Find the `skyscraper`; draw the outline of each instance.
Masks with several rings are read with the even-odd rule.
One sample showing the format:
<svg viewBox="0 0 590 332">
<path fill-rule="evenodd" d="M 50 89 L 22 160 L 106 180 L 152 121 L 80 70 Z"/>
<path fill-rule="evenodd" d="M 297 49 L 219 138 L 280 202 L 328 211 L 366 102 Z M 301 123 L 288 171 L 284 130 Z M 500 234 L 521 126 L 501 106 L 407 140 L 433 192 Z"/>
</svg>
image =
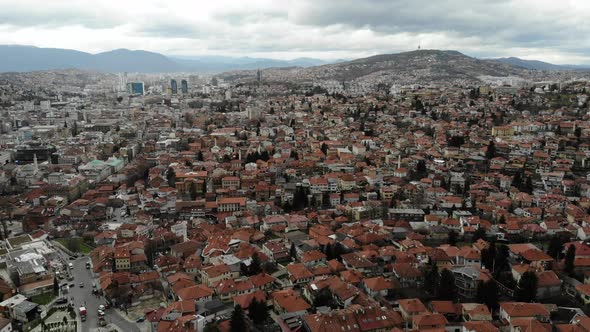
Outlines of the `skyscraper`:
<svg viewBox="0 0 590 332">
<path fill-rule="evenodd" d="M 187 94 L 188 92 L 188 85 L 187 80 L 183 79 L 182 81 L 181 79 L 181 88 L 182 94 Z"/>
<path fill-rule="evenodd" d="M 262 79 L 262 73 L 260 69 L 258 69 L 256 75 L 257 73 L 257 80 L 259 83 Z"/>
<path fill-rule="evenodd" d="M 145 93 L 145 89 L 144 84 L 143 82 L 130 82 L 126 84 L 128 93 L 134 95 L 142 95 Z"/>
<path fill-rule="evenodd" d="M 171 79 L 170 83 L 171 85 L 172 94 L 177 94 L 178 92 L 177 81 L 175 79 Z"/>
</svg>

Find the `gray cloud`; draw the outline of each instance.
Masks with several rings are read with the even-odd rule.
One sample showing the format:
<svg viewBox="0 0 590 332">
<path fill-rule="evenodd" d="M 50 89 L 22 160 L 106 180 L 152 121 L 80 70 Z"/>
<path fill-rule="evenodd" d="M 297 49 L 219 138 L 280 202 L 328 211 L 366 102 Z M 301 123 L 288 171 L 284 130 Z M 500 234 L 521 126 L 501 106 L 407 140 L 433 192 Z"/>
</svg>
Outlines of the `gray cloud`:
<svg viewBox="0 0 590 332">
<path fill-rule="evenodd" d="M 71 0 L 21 0 L 4 4 L 5 0 L 0 0 L 0 43 L 24 43 L 48 47 L 66 47 L 95 52 L 116 48 L 143 48 L 153 51 L 188 55 L 193 54 L 258 55 L 270 54 L 285 58 L 302 56 L 345 57 L 349 58 L 387 52 L 396 52 L 414 49 L 419 40 L 425 48 L 455 49 L 478 57 L 515 56 L 551 60 L 563 63 L 572 61 L 590 63 L 590 24 L 590 4 L 584 1 L 514 0 L 292 0 L 283 1 L 263 0 L 217 0 L 210 2 L 179 0 L 174 2 L 155 0 L 129 1 L 101 0 L 91 3 Z"/>
</svg>

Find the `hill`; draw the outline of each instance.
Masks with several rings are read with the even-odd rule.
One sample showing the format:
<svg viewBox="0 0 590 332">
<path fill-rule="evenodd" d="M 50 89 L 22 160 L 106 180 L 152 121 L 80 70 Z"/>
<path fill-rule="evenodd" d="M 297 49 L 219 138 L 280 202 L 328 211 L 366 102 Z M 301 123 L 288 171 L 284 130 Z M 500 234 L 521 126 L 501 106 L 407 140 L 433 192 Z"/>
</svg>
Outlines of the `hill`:
<svg viewBox="0 0 590 332">
<path fill-rule="evenodd" d="M 136 50 L 121 49 L 95 54 L 66 49 L 46 48 L 41 48 L 29 46 L 11 45 L 0 45 L 0 72 L 23 72 L 45 70 L 72 69 L 96 70 L 106 72 L 137 72 L 150 73 L 183 72 L 216 73 L 231 70 L 300 66 L 305 67 L 327 63 L 319 59 L 303 58 L 291 60 L 279 60 L 263 58 L 209 56 L 197 57 L 168 57 L 158 53 Z"/>
<path fill-rule="evenodd" d="M 479 81 L 482 76 L 506 77 L 511 76 L 525 76 L 531 72 L 527 69 L 497 61 L 476 59 L 465 55 L 457 51 L 447 50 L 418 50 L 414 51 L 392 54 L 383 54 L 334 64 L 330 64 L 305 68 L 272 68 L 264 71 L 264 76 L 268 79 L 303 81 L 318 80 L 353 81 L 367 81 L 373 83 L 395 83 L 406 84 L 451 81 Z M 233 72 L 225 74 L 226 77 L 254 77 L 251 72 Z"/>
<path fill-rule="evenodd" d="M 40 48 L 28 46 L 0 45 L 0 72 L 21 72 L 45 70 L 68 69 L 72 68 L 103 71 L 108 72 L 124 72 L 122 71 L 151 73 L 158 72 L 171 72 L 184 70 L 185 68 L 160 54 L 143 51 L 133 51 L 122 49 L 101 53 L 93 55 L 89 53 L 66 49 Z"/>
<path fill-rule="evenodd" d="M 527 60 L 515 57 L 510 57 L 506 58 L 498 58 L 493 60 L 511 65 L 529 69 L 549 71 L 579 70 L 590 70 L 590 66 L 576 65 L 557 65 L 537 60 Z"/>
</svg>

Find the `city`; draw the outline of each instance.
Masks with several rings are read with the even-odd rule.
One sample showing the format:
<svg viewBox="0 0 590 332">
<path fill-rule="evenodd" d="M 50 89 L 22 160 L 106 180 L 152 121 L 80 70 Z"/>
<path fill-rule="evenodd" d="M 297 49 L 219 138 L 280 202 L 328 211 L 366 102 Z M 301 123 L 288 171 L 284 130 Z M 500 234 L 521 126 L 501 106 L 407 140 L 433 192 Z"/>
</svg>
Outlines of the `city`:
<svg viewBox="0 0 590 332">
<path fill-rule="evenodd" d="M 84 59 L 69 67 L 24 67 L 5 54 L 18 50 L 30 66 L 46 66 L 41 55 L 58 49 L 0 46 L 0 68 L 14 68 L 0 73 L 0 332 L 20 331 L 53 332 L 125 331 L 129 332 L 296 331 L 436 331 L 461 332 L 590 331 L 590 69 L 514 58 L 473 57 L 457 51 L 426 49 L 419 44 L 414 50 L 368 55 L 347 60 L 283 60 L 227 58 L 222 65 L 200 57 L 201 71 L 193 60 L 143 51 L 109 50 L 114 62 L 101 62 L 98 54 L 76 55 Z M 72 50 L 62 49 L 60 57 L 72 56 Z"/>
</svg>

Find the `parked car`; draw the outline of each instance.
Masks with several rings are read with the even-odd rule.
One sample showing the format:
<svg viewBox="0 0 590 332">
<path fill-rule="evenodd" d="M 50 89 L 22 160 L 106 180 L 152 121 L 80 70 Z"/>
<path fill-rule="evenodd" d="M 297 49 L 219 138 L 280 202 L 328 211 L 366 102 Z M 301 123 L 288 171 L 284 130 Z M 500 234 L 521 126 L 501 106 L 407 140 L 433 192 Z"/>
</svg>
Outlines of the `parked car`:
<svg viewBox="0 0 590 332">
<path fill-rule="evenodd" d="M 75 283 L 72 283 L 68 286 L 71 288 L 75 287 Z"/>
<path fill-rule="evenodd" d="M 107 308 L 105 306 L 101 304 L 102 305 L 99 305 L 98 309 L 99 311 L 103 311 Z"/>
<path fill-rule="evenodd" d="M 68 302 L 67 298 L 60 298 L 56 300 L 55 303 L 56 304 L 60 305 L 68 303 Z"/>
<path fill-rule="evenodd" d="M 143 316 L 141 317 L 139 317 L 136 321 L 136 323 L 140 323 L 145 321 L 145 317 Z"/>
<path fill-rule="evenodd" d="M 84 283 L 82 282 L 81 281 L 79 285 L 81 289 L 82 288 L 84 287 Z"/>
</svg>

